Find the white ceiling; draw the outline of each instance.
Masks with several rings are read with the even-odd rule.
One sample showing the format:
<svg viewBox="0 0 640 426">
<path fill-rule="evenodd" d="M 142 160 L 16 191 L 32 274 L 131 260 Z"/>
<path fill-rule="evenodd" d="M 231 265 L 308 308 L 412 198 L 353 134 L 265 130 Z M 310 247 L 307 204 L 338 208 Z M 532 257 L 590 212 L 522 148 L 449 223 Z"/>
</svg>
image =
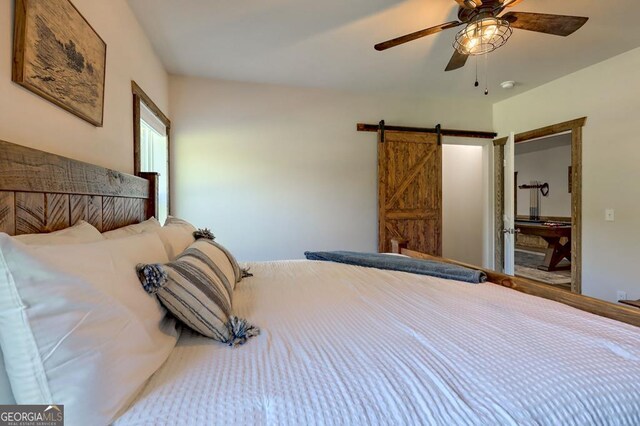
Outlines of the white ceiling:
<svg viewBox="0 0 640 426">
<path fill-rule="evenodd" d="M 572 142 L 572 137 L 571 132 L 565 133 L 522 142 L 515 144 L 515 155 L 525 154 L 553 149 L 565 146 L 571 146 Z"/>
<path fill-rule="evenodd" d="M 224 0 L 128 0 L 154 47 L 170 73 L 223 79 L 415 96 L 454 97 L 484 96 L 481 89 L 474 89 L 475 68 L 473 59 L 461 70 L 445 73 L 444 69 L 452 53 L 453 29 L 382 52 L 372 49 L 375 43 L 458 18 L 455 0 Z M 509 97 L 624 52 L 640 46 L 640 2 L 636 0 L 526 0 L 510 10 L 587 16 L 591 19 L 582 29 L 567 38 L 516 30 L 507 44 L 488 56 L 490 95 L 485 99 L 492 102 Z M 519 85 L 509 92 L 499 88 L 499 82 L 515 79 Z"/>
</svg>

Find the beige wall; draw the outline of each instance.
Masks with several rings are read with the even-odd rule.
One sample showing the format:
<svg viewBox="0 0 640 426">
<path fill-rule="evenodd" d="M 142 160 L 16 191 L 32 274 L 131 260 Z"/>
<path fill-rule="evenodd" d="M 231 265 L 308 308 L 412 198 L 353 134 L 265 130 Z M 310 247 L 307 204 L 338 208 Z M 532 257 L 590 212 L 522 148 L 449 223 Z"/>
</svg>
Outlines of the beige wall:
<svg viewBox="0 0 640 426">
<path fill-rule="evenodd" d="M 494 127 L 503 137 L 510 131 L 520 132 L 584 116 L 588 117 L 583 140 L 583 292 L 588 295 L 612 301 L 616 300 L 616 290 L 625 290 L 630 298 L 640 299 L 640 281 L 636 267 L 640 254 L 640 226 L 638 222 L 640 215 L 640 142 L 638 138 L 638 113 L 640 109 L 640 84 L 637 75 L 640 64 L 640 49 L 636 49 L 562 78 L 543 86 L 494 105 Z M 604 222 L 606 208 L 615 208 L 616 222 Z"/>
<path fill-rule="evenodd" d="M 207 226 L 243 260 L 301 258 L 305 250 L 376 250 L 377 208 L 377 186 L 376 134 L 355 132 L 356 122 L 376 123 L 382 118 L 392 124 L 432 126 L 439 122 L 446 127 L 483 130 L 491 128 L 491 110 L 470 102 L 463 107 L 449 101 L 422 99 L 398 99 L 320 90 L 180 77 L 172 77 L 170 86 L 173 129 L 174 204 L 176 213 L 200 226 Z M 455 244 L 465 243 L 465 260 L 483 259 L 483 228 L 474 228 L 463 238 L 448 240 L 444 235 L 444 248 L 455 254 Z M 482 181 L 477 155 L 464 160 L 475 165 L 464 175 L 475 182 Z M 485 217 L 482 203 L 468 203 L 465 215 Z M 454 149 L 452 156 L 443 163 L 456 165 Z"/>
<path fill-rule="evenodd" d="M 106 84 L 105 99 L 104 127 L 97 128 L 21 87 L 11 81 L 11 70 L 13 34 L 13 1 L 3 0 L 0 6 L 0 26 L 2 33 L 0 43 L 0 139 L 44 150 L 126 172 L 133 172 L 132 99 L 130 81 L 136 80 L 164 112 L 169 113 L 168 96 L 168 77 L 146 37 L 125 0 L 96 1 L 92 0 L 73 0 L 74 4 L 107 44 Z"/>
</svg>

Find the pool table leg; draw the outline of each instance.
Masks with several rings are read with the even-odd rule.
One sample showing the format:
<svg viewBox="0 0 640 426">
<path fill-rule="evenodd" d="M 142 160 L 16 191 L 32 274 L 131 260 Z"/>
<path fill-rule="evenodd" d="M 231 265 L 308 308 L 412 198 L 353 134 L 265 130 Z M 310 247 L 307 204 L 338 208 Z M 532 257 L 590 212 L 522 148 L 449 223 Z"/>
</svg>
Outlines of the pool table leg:
<svg viewBox="0 0 640 426">
<path fill-rule="evenodd" d="M 570 240 L 566 243 L 564 245 L 560 243 L 560 237 L 543 237 L 548 244 L 545 254 L 545 257 L 543 265 L 538 266 L 538 269 L 548 271 L 566 270 L 571 269 L 570 265 L 559 267 L 556 265 L 565 258 L 571 262 L 571 242 Z"/>
</svg>

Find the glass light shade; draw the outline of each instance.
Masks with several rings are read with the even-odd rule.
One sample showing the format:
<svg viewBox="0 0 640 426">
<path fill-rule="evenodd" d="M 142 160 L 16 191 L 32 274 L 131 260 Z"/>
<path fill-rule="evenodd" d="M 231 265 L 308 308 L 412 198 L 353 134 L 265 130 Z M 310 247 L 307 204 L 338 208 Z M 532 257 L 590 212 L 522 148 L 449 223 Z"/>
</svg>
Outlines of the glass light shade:
<svg viewBox="0 0 640 426">
<path fill-rule="evenodd" d="M 493 51 L 505 44 L 513 32 L 508 21 L 492 17 L 488 17 L 469 23 L 464 29 L 457 33 L 454 43 L 454 48 L 463 55 L 482 55 Z"/>
</svg>

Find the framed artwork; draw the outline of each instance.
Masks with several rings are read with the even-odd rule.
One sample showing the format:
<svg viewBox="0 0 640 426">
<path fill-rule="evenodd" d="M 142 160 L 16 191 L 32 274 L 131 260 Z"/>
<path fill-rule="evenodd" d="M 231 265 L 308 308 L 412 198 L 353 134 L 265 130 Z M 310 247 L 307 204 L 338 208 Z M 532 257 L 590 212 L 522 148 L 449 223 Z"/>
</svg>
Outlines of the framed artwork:
<svg viewBox="0 0 640 426">
<path fill-rule="evenodd" d="M 106 44 L 69 0 L 16 0 L 15 5 L 14 36 L 14 58 L 12 72 L 12 80 L 31 91 L 96 126 L 101 127 L 103 122 L 106 51 Z"/>
</svg>

